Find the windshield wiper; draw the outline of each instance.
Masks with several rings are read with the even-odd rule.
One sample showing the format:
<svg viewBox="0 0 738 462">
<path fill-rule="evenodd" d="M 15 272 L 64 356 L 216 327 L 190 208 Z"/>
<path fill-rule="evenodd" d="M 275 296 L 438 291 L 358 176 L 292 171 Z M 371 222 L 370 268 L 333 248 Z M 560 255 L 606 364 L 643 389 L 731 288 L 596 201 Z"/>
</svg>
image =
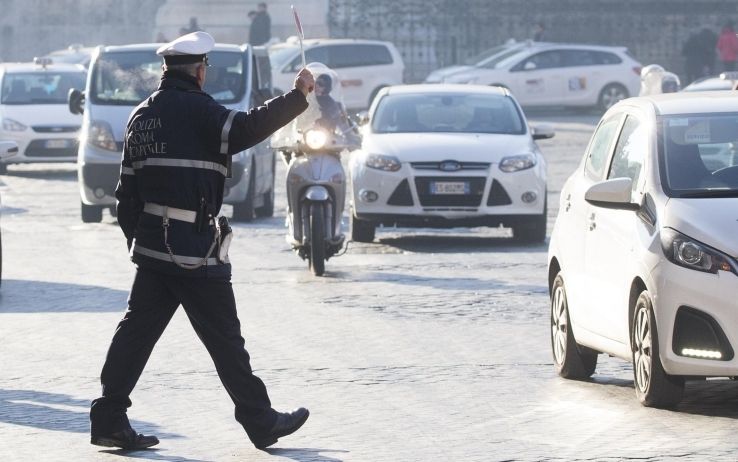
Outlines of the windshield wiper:
<svg viewBox="0 0 738 462">
<path fill-rule="evenodd" d="M 738 190 L 734 189 L 722 189 L 720 190 L 707 190 L 684 193 L 679 194 L 678 198 L 723 198 L 738 197 Z"/>
</svg>

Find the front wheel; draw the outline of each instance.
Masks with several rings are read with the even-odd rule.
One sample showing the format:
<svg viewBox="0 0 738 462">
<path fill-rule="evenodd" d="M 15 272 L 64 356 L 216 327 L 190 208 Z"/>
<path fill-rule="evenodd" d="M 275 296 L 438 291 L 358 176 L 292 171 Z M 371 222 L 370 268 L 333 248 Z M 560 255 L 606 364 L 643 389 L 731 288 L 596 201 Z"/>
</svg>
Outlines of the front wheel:
<svg viewBox="0 0 738 462">
<path fill-rule="evenodd" d="M 376 226 L 373 222 L 358 219 L 352 213 L 350 218 L 351 230 L 351 239 L 357 242 L 370 243 L 374 241 Z"/>
<path fill-rule="evenodd" d="M 561 273 L 558 273 L 554 281 L 551 293 L 551 314 L 550 318 L 551 334 L 551 341 L 554 363 L 558 373 L 561 377 L 569 379 L 587 379 L 595 372 L 597 361 L 597 354 L 591 350 L 581 347 L 577 344 L 572 330 L 565 287 Z"/>
<path fill-rule="evenodd" d="M 632 355 L 635 391 L 640 403 L 648 407 L 672 407 L 681 401 L 684 385 L 683 377 L 669 375 L 664 370 L 660 360 L 659 351 L 658 334 L 650 296 L 647 290 L 643 290 L 639 296 L 636 303 L 632 329 Z"/>
<path fill-rule="evenodd" d="M 629 97 L 628 91 L 622 84 L 608 84 L 601 90 L 598 100 L 598 106 L 602 111 L 606 111 L 616 104 L 618 102 Z"/>
<path fill-rule="evenodd" d="M 81 218 L 84 223 L 98 223 L 102 221 L 103 206 L 87 205 L 81 202 Z"/>
<path fill-rule="evenodd" d="M 527 223 L 523 225 L 519 225 L 513 228 L 513 237 L 522 242 L 533 243 L 540 243 L 544 242 L 546 238 L 547 220 L 547 196 L 544 200 L 543 212 L 538 216 L 532 219 Z"/>
<path fill-rule="evenodd" d="M 310 205 L 310 230 L 311 234 L 310 239 L 310 254 L 309 263 L 311 271 L 317 276 L 323 276 L 325 268 L 325 217 L 323 204 L 318 203 Z"/>
</svg>

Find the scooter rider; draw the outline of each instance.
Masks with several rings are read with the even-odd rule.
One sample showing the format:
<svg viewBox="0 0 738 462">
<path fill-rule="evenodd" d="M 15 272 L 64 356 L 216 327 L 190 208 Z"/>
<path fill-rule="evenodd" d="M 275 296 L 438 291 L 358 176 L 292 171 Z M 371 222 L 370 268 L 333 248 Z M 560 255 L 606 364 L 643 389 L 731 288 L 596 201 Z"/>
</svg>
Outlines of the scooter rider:
<svg viewBox="0 0 738 462">
<path fill-rule="evenodd" d="M 129 449 L 147 448 L 158 443 L 157 437 L 138 434 L 131 428 L 126 412 L 131 403 L 129 397 L 157 341 L 180 304 L 213 359 L 218 374 L 235 405 L 235 416 L 257 448 L 264 448 L 298 429 L 310 415 L 304 407 L 290 413 L 279 413 L 272 408 L 264 383 L 252 373 L 248 352 L 244 348 L 230 277 L 231 269 L 227 254 L 228 222 L 216 219 L 222 205 L 225 179 L 229 174 L 231 156 L 264 140 L 307 108 L 306 97 L 315 85 L 312 75 L 304 68 L 297 76 L 293 90 L 248 112 L 230 110 L 217 103 L 202 90 L 206 75 L 207 54 L 214 46 L 214 39 L 206 32 L 193 32 L 158 48 L 157 53 L 164 58 L 163 75 L 159 88 L 133 111 L 126 128 L 120 179 L 116 190 L 118 219 L 137 269 L 126 312 L 115 332 L 101 374 L 102 396 L 92 402 L 91 415 L 91 444 Z"/>
</svg>

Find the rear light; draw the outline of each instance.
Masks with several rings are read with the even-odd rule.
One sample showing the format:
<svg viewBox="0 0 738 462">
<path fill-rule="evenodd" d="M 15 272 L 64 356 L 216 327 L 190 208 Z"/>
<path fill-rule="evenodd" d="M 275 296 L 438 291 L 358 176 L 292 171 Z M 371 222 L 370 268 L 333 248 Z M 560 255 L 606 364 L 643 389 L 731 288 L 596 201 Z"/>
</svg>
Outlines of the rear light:
<svg viewBox="0 0 738 462">
<path fill-rule="evenodd" d="M 633 71 L 636 75 L 640 76 L 642 68 L 641 66 L 637 66 L 632 68 Z"/>
</svg>

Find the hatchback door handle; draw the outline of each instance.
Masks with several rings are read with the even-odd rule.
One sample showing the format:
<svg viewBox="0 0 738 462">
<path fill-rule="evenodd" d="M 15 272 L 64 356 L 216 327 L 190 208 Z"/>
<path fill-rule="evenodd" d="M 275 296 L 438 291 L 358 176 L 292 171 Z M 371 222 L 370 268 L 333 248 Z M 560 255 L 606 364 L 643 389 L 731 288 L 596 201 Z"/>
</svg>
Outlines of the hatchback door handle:
<svg viewBox="0 0 738 462">
<path fill-rule="evenodd" d="M 595 213 L 592 213 L 588 218 L 587 220 L 590 232 L 596 228 Z"/>
</svg>

